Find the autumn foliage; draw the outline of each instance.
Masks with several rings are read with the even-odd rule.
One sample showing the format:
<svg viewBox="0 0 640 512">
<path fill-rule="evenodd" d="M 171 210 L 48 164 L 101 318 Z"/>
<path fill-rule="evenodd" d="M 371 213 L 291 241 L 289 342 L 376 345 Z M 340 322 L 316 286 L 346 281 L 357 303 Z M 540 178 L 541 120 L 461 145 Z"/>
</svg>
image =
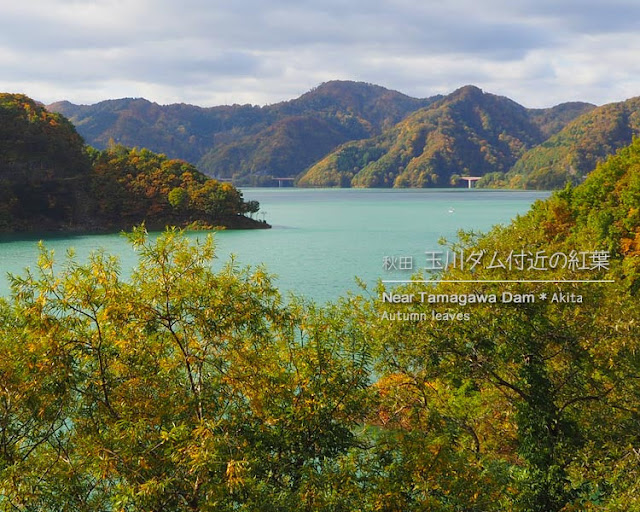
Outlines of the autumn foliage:
<svg viewBox="0 0 640 512">
<path fill-rule="evenodd" d="M 24 95 L 1 94 L 0 99 L 0 220 L 0 231 L 101 230 L 129 228 L 142 222 L 151 227 L 163 228 L 167 225 L 186 226 L 251 228 L 268 226 L 244 215 L 256 213 L 259 207 L 255 202 L 245 203 L 240 192 L 230 184 L 208 178 L 192 165 L 145 149 L 129 148 L 113 144 L 102 152 L 86 146 L 71 123 L 59 114 L 53 114 Z"/>
</svg>

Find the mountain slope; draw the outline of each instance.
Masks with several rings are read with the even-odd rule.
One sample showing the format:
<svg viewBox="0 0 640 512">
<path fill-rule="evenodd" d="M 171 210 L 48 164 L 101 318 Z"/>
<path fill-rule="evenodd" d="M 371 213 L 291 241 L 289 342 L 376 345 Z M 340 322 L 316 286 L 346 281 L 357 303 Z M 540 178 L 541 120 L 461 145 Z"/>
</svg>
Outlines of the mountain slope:
<svg viewBox="0 0 640 512">
<path fill-rule="evenodd" d="M 145 149 L 139 150 L 116 145 L 103 152 L 87 147 L 70 122 L 60 114 L 50 112 L 26 96 L 17 94 L 0 94 L 0 231 L 101 230 L 126 229 L 143 222 L 152 227 L 197 225 L 249 228 L 264 228 L 268 226 L 243 215 L 256 212 L 260 206 L 254 201 L 245 203 L 240 192 L 229 183 L 221 183 L 207 177 L 185 161 L 168 158 Z"/>
<path fill-rule="evenodd" d="M 128 146 L 146 147 L 154 151 L 196 163 L 209 148 L 219 142 L 218 138 L 222 133 L 221 141 L 236 138 L 248 131 L 257 131 L 275 120 L 275 116 L 261 108 L 248 105 L 221 106 L 208 109 L 184 104 L 177 104 L 162 106 L 141 98 L 126 98 L 115 100 L 108 100 L 92 105 L 74 105 L 68 102 L 60 102 L 49 105 L 47 109 L 66 115 L 76 126 L 78 131 L 86 140 L 88 144 L 100 149 L 108 147 L 110 140 Z"/>
<path fill-rule="evenodd" d="M 110 140 L 130 146 L 141 146 L 195 163 L 205 172 L 213 176 L 228 178 L 234 176 L 242 182 L 264 181 L 266 175 L 293 176 L 342 143 L 351 140 L 369 137 L 398 122 L 410 113 L 431 103 L 433 99 L 420 100 L 374 85 L 356 82 L 334 81 L 325 83 L 296 99 L 263 107 L 239 105 L 202 108 L 189 105 L 175 105 L 161 106 L 143 99 L 112 100 L 89 106 L 79 106 L 64 102 L 52 104 L 51 109 L 69 116 L 88 143 L 99 148 L 107 147 Z"/>
<path fill-rule="evenodd" d="M 592 111 L 597 107 L 593 104 L 582 102 L 566 102 L 550 108 L 540 109 L 528 109 L 531 119 L 540 129 L 545 138 L 549 138 L 559 132 L 568 124 L 575 119 L 582 115 Z"/>
<path fill-rule="evenodd" d="M 483 300 L 471 305 L 443 303 L 437 320 L 433 303 L 389 304 L 380 292 L 391 291 L 398 297 L 416 297 L 426 289 L 418 280 L 392 289 L 380 285 L 366 323 L 367 335 L 381 346 L 376 388 L 380 402 L 372 420 L 391 441 L 384 443 L 401 452 L 393 460 L 407 461 L 407 480 L 413 485 L 424 475 L 423 468 L 430 463 L 427 489 L 441 461 L 433 462 L 443 439 L 450 439 L 451 461 L 464 464 L 464 470 L 445 462 L 445 481 L 461 476 L 460 488 L 479 488 L 479 478 L 471 470 L 475 462 L 488 483 L 482 492 L 493 493 L 496 509 L 488 502 L 475 510 L 518 511 L 638 511 L 639 466 L 629 447 L 639 445 L 638 415 L 640 338 L 640 139 L 595 168 L 581 186 L 568 187 L 533 205 L 529 212 L 481 237 L 468 234 L 449 248 L 461 254 L 493 255 L 476 266 L 450 260 L 438 283 L 428 287 L 430 297 L 497 297 L 495 305 Z M 422 501 L 404 508 L 414 510 L 450 510 L 449 494 L 445 504 Z M 516 251 L 534 264 L 512 264 Z M 531 297 L 525 304 L 510 299 L 517 295 Z M 458 510 L 464 510 L 471 499 L 465 496 Z M 451 436 L 453 425 L 461 425 L 455 435 Z"/>
<path fill-rule="evenodd" d="M 282 177 L 294 176 L 339 145 L 357 136 L 361 138 L 369 136 L 363 127 L 350 130 L 326 120 L 308 116 L 291 116 L 277 122 L 255 135 L 247 136 L 239 140 L 225 144 L 205 155 L 198 164 L 201 168 L 208 169 L 219 177 L 232 178 L 234 183 L 250 183 L 254 185 L 269 184 L 273 182 L 271 176 Z"/>
<path fill-rule="evenodd" d="M 566 181 L 579 182 L 600 162 L 620 148 L 630 144 L 634 136 L 640 133 L 640 97 L 602 106 L 577 118 L 562 130 L 537 147 L 525 153 L 505 177 L 510 186 L 541 189 L 562 187 Z"/>
<path fill-rule="evenodd" d="M 348 143 L 309 169 L 299 180 L 300 186 L 322 186 L 405 187 L 446 186 L 457 181 L 459 175 L 481 176 L 494 171 L 506 172 L 525 151 L 544 140 L 543 128 L 535 122 L 527 109 L 507 98 L 485 93 L 473 86 L 466 86 L 428 107 L 416 112 L 378 137 L 363 141 Z"/>
<path fill-rule="evenodd" d="M 269 176 L 294 177 L 341 144 L 353 140 L 368 138 L 395 124 L 409 113 L 437 99 L 418 100 L 378 86 L 353 82 L 334 81 L 323 84 L 297 99 L 264 108 L 275 112 L 280 119 L 257 133 L 213 148 L 199 162 L 199 167 L 212 175 L 233 179 L 234 183 L 255 185 L 272 184 L 273 180 Z"/>
<path fill-rule="evenodd" d="M 63 225 L 77 222 L 86 212 L 85 200 L 91 166 L 89 159 L 84 150 L 84 143 L 71 123 L 61 115 L 51 113 L 26 96 L 18 94 L 0 94 L 0 230 L 23 229 L 27 227 L 45 229 L 54 225 Z"/>
</svg>

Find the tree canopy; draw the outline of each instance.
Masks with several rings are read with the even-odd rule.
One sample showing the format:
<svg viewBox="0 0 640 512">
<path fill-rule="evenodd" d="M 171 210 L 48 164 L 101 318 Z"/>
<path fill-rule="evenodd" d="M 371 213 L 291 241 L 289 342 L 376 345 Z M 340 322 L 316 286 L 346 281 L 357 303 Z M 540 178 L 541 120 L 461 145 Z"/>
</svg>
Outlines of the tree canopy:
<svg viewBox="0 0 640 512">
<path fill-rule="evenodd" d="M 0 216 L 0 231 L 101 230 L 128 229 L 145 221 L 149 227 L 163 228 L 167 225 L 185 226 L 191 225 L 244 228 L 268 227 L 267 223 L 255 221 L 244 214 L 255 213 L 259 207 L 255 202 L 245 203 L 240 192 L 232 184 L 211 179 L 183 160 L 171 159 L 143 148 L 130 148 L 114 144 L 102 151 L 86 146 L 70 122 L 59 114 L 54 114 L 24 95 L 0 94 Z"/>
<path fill-rule="evenodd" d="M 140 260 L 129 279 L 123 278 L 117 259 L 101 251 L 80 263 L 71 254 L 60 267 L 43 247 L 38 268 L 12 280 L 12 296 L 0 304 L 0 510 L 157 511 L 376 511 L 499 512 L 639 511 L 640 369 L 640 140 L 597 167 L 583 185 L 567 188 L 534 205 L 529 213 L 483 236 L 465 233 L 447 250 L 493 254 L 568 254 L 578 262 L 544 270 L 533 266 L 510 270 L 505 266 L 449 266 L 436 286 L 408 283 L 394 293 L 456 295 L 517 293 L 533 295 L 534 300 L 467 304 L 385 303 L 382 283 L 371 295 L 352 295 L 322 306 L 294 297 L 283 300 L 264 268 L 244 269 L 231 262 L 215 272 L 210 265 L 215 253 L 212 239 L 192 242 L 180 231 L 170 229 L 153 241 L 141 227 L 127 235 Z M 580 264 L 582 255 L 607 254 L 606 265 Z M 581 295 L 581 301 L 541 300 L 543 294 Z M 434 313 L 469 313 L 455 321 L 436 319 Z M 391 321 L 388 314 L 410 313 L 426 315 Z M 171 204 L 185 201 L 175 193 Z"/>
</svg>

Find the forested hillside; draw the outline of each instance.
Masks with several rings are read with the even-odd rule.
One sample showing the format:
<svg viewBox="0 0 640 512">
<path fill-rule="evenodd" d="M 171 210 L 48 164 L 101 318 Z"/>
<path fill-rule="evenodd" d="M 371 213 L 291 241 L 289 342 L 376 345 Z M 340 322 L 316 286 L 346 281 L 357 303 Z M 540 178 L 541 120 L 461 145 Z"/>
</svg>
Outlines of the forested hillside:
<svg viewBox="0 0 640 512">
<path fill-rule="evenodd" d="M 634 137 L 640 133 L 640 98 L 633 98 L 622 102 L 609 104 L 598 108 L 580 117 L 569 124 L 561 131 L 525 154 L 504 177 L 504 183 L 512 187 L 546 189 L 562 187 L 567 181 L 578 183 L 599 163 L 620 148 L 629 145 Z"/>
<path fill-rule="evenodd" d="M 378 137 L 346 144 L 310 168 L 299 180 L 299 186 L 419 187 L 460 185 L 459 175 L 482 176 L 495 172 L 507 172 L 526 151 L 545 140 L 549 134 L 558 129 L 569 119 L 590 108 L 588 104 L 570 104 L 549 109 L 530 111 L 507 98 L 484 93 L 476 87 L 467 85 L 428 107 L 421 109 Z"/>
<path fill-rule="evenodd" d="M 460 295 L 497 294 L 497 304 L 378 304 L 373 309 L 369 335 L 377 340 L 380 351 L 378 391 L 381 402 L 378 416 L 388 448 L 392 451 L 385 469 L 400 480 L 389 501 L 400 500 L 402 510 L 456 510 L 573 511 L 640 511 L 638 484 L 640 479 L 635 448 L 640 441 L 638 426 L 640 386 L 637 378 L 640 359 L 640 140 L 593 170 L 583 185 L 558 192 L 506 227 L 499 227 L 480 239 L 469 234 L 448 250 L 487 257 L 481 266 L 453 264 L 442 278 L 460 283 L 440 283 L 431 293 Z M 392 321 L 382 318 L 382 313 L 426 313 L 428 321 Z M 467 314 L 468 319 L 434 320 L 432 310 L 448 315 Z M 425 285 L 410 284 L 395 293 L 419 293 Z M 530 302 L 508 300 L 528 293 L 534 298 Z M 519 267 L 516 254 L 522 254 L 525 262 Z M 511 283 L 507 280 L 533 280 L 528 283 Z"/>
<path fill-rule="evenodd" d="M 262 107 L 247 105 L 238 105 L 204 108 L 183 104 L 162 106 L 143 99 L 111 100 L 88 106 L 60 102 L 48 106 L 51 110 L 62 113 L 71 119 L 88 143 L 98 148 L 106 148 L 110 140 L 129 146 L 139 146 L 189 161 L 211 176 L 231 178 L 238 184 L 275 184 L 267 176 L 294 176 L 343 142 L 370 137 L 391 126 L 413 111 L 429 104 L 436 98 L 420 100 L 375 85 L 345 81 L 331 81 L 323 84 L 296 99 Z"/>
<path fill-rule="evenodd" d="M 111 228 L 131 227 L 144 221 L 151 228 L 162 229 L 166 226 L 219 227 L 242 228 L 260 228 L 269 226 L 244 216 L 258 212 L 259 204 L 255 201 L 245 202 L 240 191 L 232 185 L 209 178 L 185 161 L 168 158 L 145 149 L 130 148 L 115 146 L 104 151 L 92 153 L 93 169 L 91 185 L 94 213 L 101 225 Z"/>
<path fill-rule="evenodd" d="M 238 185 L 275 185 L 274 177 L 297 177 L 299 186 L 415 187 L 460 186 L 459 176 L 467 175 L 485 177 L 477 186 L 548 189 L 560 188 L 567 182 L 579 183 L 596 164 L 630 142 L 640 130 L 640 103 L 637 98 L 598 107 L 583 102 L 571 102 L 544 109 L 528 109 L 507 98 L 486 93 L 473 86 L 466 86 L 445 97 L 417 99 L 371 84 L 333 80 L 323 84 L 296 99 L 266 106 L 236 105 L 205 108 L 182 104 L 162 106 L 143 99 L 109 100 L 90 106 L 60 102 L 50 105 L 51 110 L 67 116 L 91 145 L 102 150 L 115 143 L 131 147 L 142 147 L 190 162 L 210 176 L 227 179 Z"/>
<path fill-rule="evenodd" d="M 80 222 L 81 218 L 88 214 L 91 164 L 85 151 L 83 141 L 71 123 L 61 115 L 48 112 L 25 95 L 0 94 L 0 185 L 0 230 L 45 229 L 60 225 L 70 225 Z"/>
<path fill-rule="evenodd" d="M 213 241 L 192 245 L 182 233 L 170 229 L 152 243 L 139 227 L 128 236 L 140 259 L 129 280 L 122 278 L 117 259 L 98 252 L 86 264 L 70 260 L 58 268 L 44 248 L 38 270 L 13 279 L 11 301 L 0 301 L 0 510 L 58 511 L 316 511 L 639 512 L 638 486 L 640 327 L 640 140 L 596 168 L 583 185 L 565 188 L 514 221 L 481 237 L 468 233 L 446 250 L 510 257 L 508 265 L 450 265 L 436 287 L 412 282 L 394 293 L 467 296 L 492 293 L 529 294 L 534 300 L 457 304 L 405 303 L 382 300 L 383 286 L 321 307 L 293 297 L 284 302 L 264 269 L 243 270 L 233 263 L 213 272 Z M 537 262 L 518 269 L 514 252 Z M 437 319 L 434 312 L 463 317 Z"/>
<path fill-rule="evenodd" d="M 239 185 L 275 185 L 274 177 L 300 177 L 305 170 L 310 169 L 299 181 L 300 186 L 447 186 L 462 184 L 456 178 L 465 173 L 480 176 L 489 175 L 482 183 L 487 186 L 505 185 L 504 175 L 524 153 L 564 128 L 566 124 L 595 107 L 586 103 L 572 102 L 545 109 L 527 109 L 508 99 L 484 93 L 471 85 L 444 97 L 417 99 L 375 85 L 348 81 L 332 81 L 324 83 L 296 99 L 266 106 L 236 105 L 205 108 L 182 104 L 161 106 L 143 99 L 110 100 L 87 106 L 61 102 L 49 105 L 52 110 L 68 116 L 91 145 L 104 149 L 111 143 L 143 147 L 191 162 L 210 176 L 228 179 Z"/>
<path fill-rule="evenodd" d="M 236 227 L 268 227 L 245 216 L 256 212 L 259 206 L 254 202 L 245 203 L 240 192 L 228 183 L 221 183 L 207 177 L 185 161 L 168 158 L 144 149 L 131 149 L 117 144 L 103 151 L 87 147 L 70 122 L 60 114 L 51 113 L 24 95 L 2 94 L 0 100 L 0 231 L 99 230 L 129 228 L 142 222 L 151 227 L 198 225 Z"/>
</svg>

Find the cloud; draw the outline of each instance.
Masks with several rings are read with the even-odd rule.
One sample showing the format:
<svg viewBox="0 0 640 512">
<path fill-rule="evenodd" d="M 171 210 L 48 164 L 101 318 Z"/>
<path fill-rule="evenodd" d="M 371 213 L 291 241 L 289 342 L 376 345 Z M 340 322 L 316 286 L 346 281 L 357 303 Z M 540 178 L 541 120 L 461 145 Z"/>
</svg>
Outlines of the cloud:
<svg viewBox="0 0 640 512">
<path fill-rule="evenodd" d="M 618 58 L 639 43 L 633 24 L 640 14 L 640 5 L 634 0 L 565 0 L 434 0 L 418 3 L 413 0 L 296 1 L 288 0 L 223 2 L 218 0 L 32 0 L 5 6 L 0 25 L 0 89 L 19 90 L 46 102 L 61 99 L 87 103 L 122 96 L 143 96 L 162 103 L 179 101 L 208 105 L 223 103 L 270 103 L 295 97 L 321 82 L 332 79 L 352 79 L 377 83 L 418 97 L 444 93 L 471 82 L 491 92 L 507 95 L 528 106 L 547 106 L 555 102 L 579 99 L 600 103 L 624 99 L 640 88 L 636 65 Z"/>
</svg>

